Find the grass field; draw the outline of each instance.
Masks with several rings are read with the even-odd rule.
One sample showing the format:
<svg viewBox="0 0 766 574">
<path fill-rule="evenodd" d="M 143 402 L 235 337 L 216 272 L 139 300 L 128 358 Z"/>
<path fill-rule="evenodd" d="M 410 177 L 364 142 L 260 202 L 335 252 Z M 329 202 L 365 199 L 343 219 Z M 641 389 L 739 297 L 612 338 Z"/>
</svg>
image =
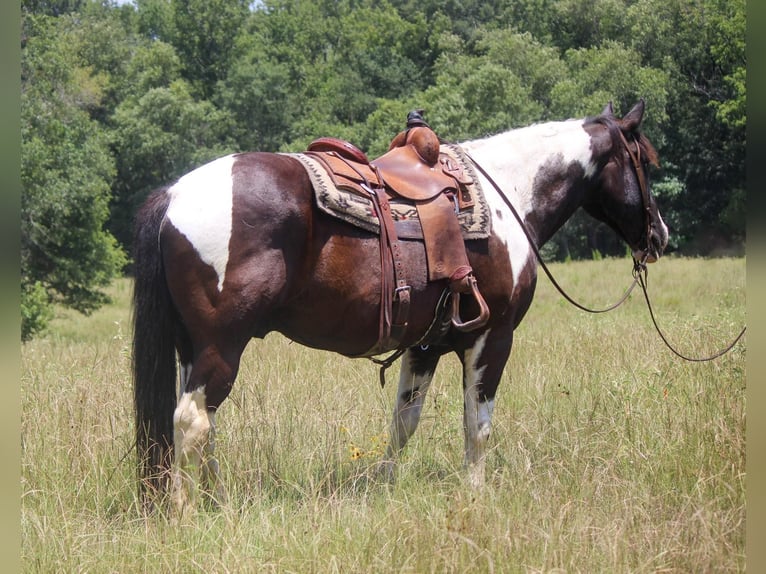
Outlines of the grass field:
<svg viewBox="0 0 766 574">
<path fill-rule="evenodd" d="M 274 333 L 248 347 L 234 391 L 219 412 L 217 449 L 231 500 L 222 510 L 203 509 L 181 525 L 158 515 L 143 519 L 136 510 L 130 361 L 129 280 L 120 281 L 110 290 L 116 302 L 87 318 L 62 310 L 48 336 L 22 346 L 22 564 L 27 572 L 414 572 L 742 572 L 745 564 L 745 339 L 729 354 L 711 363 L 688 363 L 673 356 L 655 334 L 639 291 L 619 310 L 595 317 L 572 308 L 541 276 L 536 298 L 517 335 L 513 353 L 499 390 L 487 469 L 488 485 L 477 491 L 466 488 L 462 466 L 462 403 L 458 361 L 445 356 L 428 397 L 421 425 L 404 453 L 395 485 L 375 481 L 376 462 L 384 446 L 396 385 L 396 367 L 389 372 L 387 386 L 381 390 L 373 363 L 304 348 Z M 661 327 L 682 352 L 699 356 L 710 354 L 738 333 L 745 320 L 745 260 L 665 258 L 650 268 L 649 287 Z M 630 260 L 609 259 L 551 266 L 560 283 L 585 304 L 604 305 L 617 298 L 630 282 Z"/>
</svg>

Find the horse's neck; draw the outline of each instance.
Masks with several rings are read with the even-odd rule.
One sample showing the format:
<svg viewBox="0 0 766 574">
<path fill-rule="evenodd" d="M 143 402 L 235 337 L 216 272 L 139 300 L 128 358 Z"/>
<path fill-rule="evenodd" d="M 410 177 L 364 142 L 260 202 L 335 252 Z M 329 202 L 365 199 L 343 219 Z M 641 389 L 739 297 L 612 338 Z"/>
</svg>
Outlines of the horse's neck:
<svg viewBox="0 0 766 574">
<path fill-rule="evenodd" d="M 546 242 L 580 206 L 585 188 L 582 184 L 584 179 L 593 175 L 596 168 L 591 156 L 590 138 L 582 127 L 584 120 L 569 120 L 561 122 L 551 122 L 509 131 L 483 139 L 466 142 L 461 145 L 480 166 L 489 173 L 502 192 L 509 200 L 535 236 L 539 246 Z M 483 182 L 486 194 L 490 197 L 498 194 L 488 182 Z M 583 169 L 571 169 L 573 164 L 578 164 Z M 501 202 L 499 196 L 494 198 Z M 502 211 L 508 210 L 503 206 Z"/>
</svg>

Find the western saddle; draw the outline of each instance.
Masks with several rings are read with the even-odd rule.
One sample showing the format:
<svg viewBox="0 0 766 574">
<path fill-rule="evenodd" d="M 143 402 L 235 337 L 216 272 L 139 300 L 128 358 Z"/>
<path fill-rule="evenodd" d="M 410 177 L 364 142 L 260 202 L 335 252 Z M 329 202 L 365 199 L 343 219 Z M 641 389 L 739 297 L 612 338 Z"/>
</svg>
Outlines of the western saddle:
<svg viewBox="0 0 766 574">
<path fill-rule="evenodd" d="M 425 245 L 429 281 L 446 280 L 452 300 L 451 324 L 457 329 L 468 332 L 484 326 L 489 318 L 489 309 L 480 292 L 467 256 L 457 213 L 462 209 L 472 206 L 474 201 L 465 185 L 472 183 L 459 164 L 441 151 L 439 138 L 423 119 L 421 109 L 408 113 L 407 127 L 393 139 L 388 152 L 371 162 L 364 153 L 351 143 L 334 138 L 320 138 L 310 144 L 306 153 L 315 158 L 323 165 L 336 186 L 343 186 L 371 200 L 380 224 L 380 245 L 382 278 L 380 331 L 377 344 L 364 355 L 371 356 L 399 347 L 408 322 L 411 289 L 389 203 L 394 198 L 411 202 L 417 210 Z M 476 318 L 463 322 L 459 315 L 460 294 L 472 294 L 481 310 Z"/>
</svg>

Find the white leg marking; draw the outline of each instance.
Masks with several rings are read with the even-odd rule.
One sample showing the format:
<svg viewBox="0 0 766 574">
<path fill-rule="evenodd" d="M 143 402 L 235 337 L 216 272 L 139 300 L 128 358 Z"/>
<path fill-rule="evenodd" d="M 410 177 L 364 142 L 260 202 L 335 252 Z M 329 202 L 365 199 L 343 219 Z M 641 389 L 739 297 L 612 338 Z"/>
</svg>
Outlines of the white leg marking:
<svg viewBox="0 0 766 574">
<path fill-rule="evenodd" d="M 396 401 L 389 432 L 389 442 L 382 468 L 387 479 L 392 480 L 396 460 L 399 454 L 417 428 L 426 394 L 432 381 L 433 372 L 428 372 L 422 375 L 415 375 L 412 371 L 412 359 L 411 352 L 407 351 L 402 358 Z"/>
<path fill-rule="evenodd" d="M 477 364 L 486 343 L 490 331 L 486 331 L 477 341 L 474 347 L 466 352 L 464 363 L 464 423 L 465 445 L 465 462 L 469 477 L 469 483 L 474 487 L 479 487 L 485 483 L 485 452 L 491 429 L 491 420 L 494 407 L 494 400 L 480 402 L 478 396 L 478 387 L 481 381 L 485 367 L 477 368 Z"/>
<path fill-rule="evenodd" d="M 232 226 L 233 189 L 232 170 L 235 158 L 232 154 L 215 160 L 196 169 L 180 178 L 175 184 L 168 189 L 171 199 L 166 217 L 192 244 L 202 260 L 214 268 L 218 276 L 218 290 L 222 289 L 229 256 L 229 244 Z"/>
<path fill-rule="evenodd" d="M 409 351 L 403 355 L 397 394 L 397 398 L 390 429 L 390 443 L 388 449 L 390 453 L 396 454 L 404 447 L 417 428 L 425 397 L 432 381 L 433 372 L 415 376 L 411 368 L 411 355 Z"/>
<path fill-rule="evenodd" d="M 196 490 L 204 454 L 208 448 L 211 425 L 209 414 L 206 407 L 205 393 L 198 389 L 191 392 L 183 392 L 174 413 L 174 433 L 175 455 L 172 485 L 172 498 L 175 509 L 179 514 L 183 514 Z"/>
</svg>

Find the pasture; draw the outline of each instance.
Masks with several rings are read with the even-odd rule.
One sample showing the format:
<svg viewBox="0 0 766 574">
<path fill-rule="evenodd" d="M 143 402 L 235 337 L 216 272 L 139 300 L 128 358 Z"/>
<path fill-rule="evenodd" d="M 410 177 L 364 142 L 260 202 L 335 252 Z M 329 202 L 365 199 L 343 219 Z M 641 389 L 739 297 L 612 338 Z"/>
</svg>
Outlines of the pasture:
<svg viewBox="0 0 766 574">
<path fill-rule="evenodd" d="M 22 346 L 22 444 L 21 559 L 26 572 L 740 572 L 745 565 L 745 339 L 727 355 L 709 363 L 688 363 L 675 357 L 656 335 L 638 287 L 625 306 L 603 316 L 588 315 L 567 304 L 542 275 L 532 307 L 521 325 L 498 393 L 484 489 L 472 491 L 464 483 L 461 385 L 457 359 L 446 356 L 436 373 L 418 430 L 403 454 L 395 484 L 378 481 L 374 470 L 384 448 L 394 398 L 398 363 L 388 373 L 386 388 L 380 389 L 375 364 L 301 347 L 274 333 L 248 347 L 232 394 L 218 413 L 217 452 L 231 501 L 224 509 L 203 509 L 180 524 L 160 514 L 145 519 L 138 513 L 130 371 L 129 280 L 121 280 L 110 290 L 116 302 L 87 318 L 61 309 L 49 335 Z M 738 333 L 745 320 L 745 259 L 690 259 L 668 256 L 649 268 L 649 289 L 659 321 L 669 339 L 688 355 L 711 354 Z M 617 300 L 630 281 L 629 258 L 550 265 L 555 277 L 577 300 L 595 307 Z"/>
</svg>

